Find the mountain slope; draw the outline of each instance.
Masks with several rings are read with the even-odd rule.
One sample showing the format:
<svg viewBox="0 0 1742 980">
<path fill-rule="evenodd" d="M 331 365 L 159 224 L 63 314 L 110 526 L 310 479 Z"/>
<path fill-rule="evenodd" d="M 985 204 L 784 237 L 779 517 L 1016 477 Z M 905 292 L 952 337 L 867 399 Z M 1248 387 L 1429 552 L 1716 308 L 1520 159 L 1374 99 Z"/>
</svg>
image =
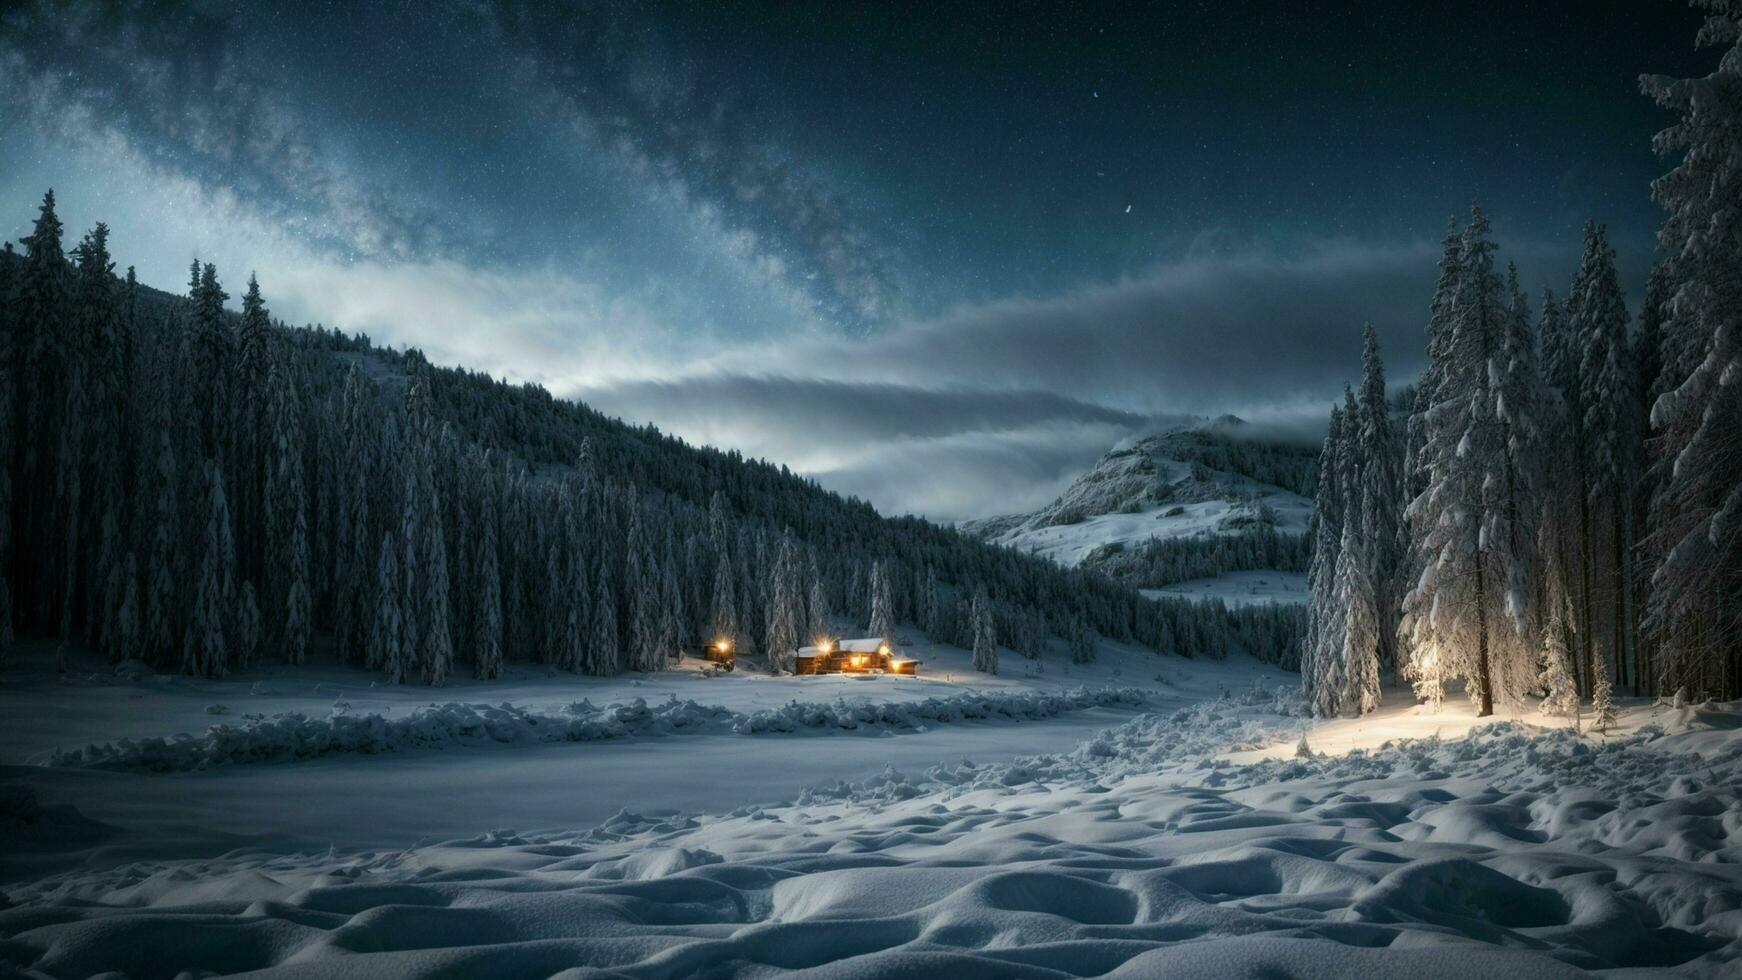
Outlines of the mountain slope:
<svg viewBox="0 0 1742 980">
<path fill-rule="evenodd" d="M 1231 415 L 1200 423 L 1178 427 L 1112 449 L 1049 505 L 1031 514 L 998 517 L 960 524 L 964 533 L 1068 566 L 1104 571 L 1131 584 L 1152 587 L 1236 569 L 1273 568 L 1297 572 L 1305 559 L 1303 539 L 1311 513 L 1317 451 L 1253 439 L 1245 422 Z"/>
</svg>

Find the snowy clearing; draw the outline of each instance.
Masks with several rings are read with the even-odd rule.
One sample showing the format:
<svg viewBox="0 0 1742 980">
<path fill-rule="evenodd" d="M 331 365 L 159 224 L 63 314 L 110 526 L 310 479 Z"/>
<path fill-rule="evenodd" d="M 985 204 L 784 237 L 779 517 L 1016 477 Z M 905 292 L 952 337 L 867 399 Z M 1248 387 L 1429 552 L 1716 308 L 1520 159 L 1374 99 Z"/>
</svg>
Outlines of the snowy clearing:
<svg viewBox="0 0 1742 980">
<path fill-rule="evenodd" d="M 954 724 L 911 735 L 826 740 L 717 737 L 641 739 L 581 746 L 541 744 L 364 761 L 342 756 L 291 766 L 245 766 L 179 776 L 12 768 L 5 823 L 11 850 L 42 844 L 103 857 L 46 877 L 14 864 L 0 921 L 11 961 L 50 976 L 172 976 L 177 968 L 281 976 L 615 976 L 758 975 L 795 970 L 813 976 L 1317 976 L 1321 975 L 1520 976 L 1648 975 L 1731 976 L 1742 953 L 1742 704 L 1671 708 L 1631 702 L 1610 736 L 1583 734 L 1533 712 L 1478 723 L 1460 701 L 1433 716 L 1392 690 L 1382 711 L 1363 719 L 1309 722 L 1282 674 L 1242 661 L 1188 665 L 1154 696 L 1170 706 L 1119 720 L 1092 709 L 1099 732 L 1069 722 Z M 316 792 L 339 810 L 377 785 L 409 796 L 396 831 L 412 834 L 442 788 L 477 780 L 503 817 L 467 832 L 385 846 L 322 846 L 225 806 L 275 793 Z M 708 806 L 629 801 L 564 830 L 526 831 L 553 795 L 612 795 L 616 767 L 663 766 L 666 781 L 706 772 Z M 785 768 L 819 744 L 850 747 L 855 775 L 748 802 L 725 789 L 735 772 L 764 795 L 777 789 L 758 770 Z M 907 746 L 934 741 L 969 750 L 1069 731 L 1073 745 L 1018 757 L 926 760 Z M 258 835 L 195 839 L 155 809 L 176 807 L 161 786 L 217 801 L 210 813 L 186 804 L 178 817 L 215 819 Z M 56 805 L 93 805 L 100 787 L 155 788 L 117 830 Z M 517 773 L 529 807 L 485 774 L 504 765 Z M 379 805 L 359 800 L 362 819 L 380 819 Z M 1313 756 L 1296 757 L 1303 731 Z"/>
</svg>

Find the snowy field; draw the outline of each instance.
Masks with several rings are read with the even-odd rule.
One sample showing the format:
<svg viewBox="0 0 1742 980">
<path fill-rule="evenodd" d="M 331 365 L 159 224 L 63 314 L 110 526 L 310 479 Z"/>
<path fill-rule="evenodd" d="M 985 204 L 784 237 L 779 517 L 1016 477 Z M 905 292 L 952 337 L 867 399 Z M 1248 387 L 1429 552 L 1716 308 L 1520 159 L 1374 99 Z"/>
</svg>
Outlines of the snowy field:
<svg viewBox="0 0 1742 980">
<path fill-rule="evenodd" d="M 732 723 L 639 731 L 597 741 L 471 738 L 164 773 L 76 765 L 82 746 L 246 724 L 248 715 L 406 718 L 431 704 L 429 688 L 377 689 L 343 668 L 266 669 L 226 682 L 118 676 L 94 662 L 60 682 L 39 650 L 0 676 L 8 739 L 0 779 L 0 963 L 48 977 L 263 974 L 282 977 L 803 975 L 868 977 L 1319 976 L 1519 977 L 1676 975 L 1733 978 L 1742 962 L 1742 705 L 1688 707 L 1628 703 L 1614 732 L 1591 736 L 1534 713 L 1476 721 L 1459 698 L 1436 716 L 1389 690 L 1385 708 L 1366 718 L 1310 723 L 1286 688 L 1295 678 L 1250 661 L 1192 662 L 1106 647 L 1099 665 L 1031 675 L 1008 653 L 999 678 L 969 673 L 961 650 L 925 648 L 921 678 L 702 677 L 696 672 L 586 680 L 525 671 L 504 685 L 457 684 L 438 693 L 444 704 L 504 704 L 528 717 L 577 718 L 567 707 L 693 701 Z M 1066 700 L 1081 688 L 1128 692 L 1145 703 L 1071 707 L 1027 719 L 990 708 L 1040 696 Z M 832 726 L 743 730 L 737 720 L 786 710 L 796 698 Z"/>
<path fill-rule="evenodd" d="M 1162 588 L 1140 590 L 1144 596 L 1151 598 L 1219 599 L 1230 608 L 1267 604 L 1305 604 L 1309 598 L 1305 573 L 1270 570 L 1226 572 L 1216 576 L 1179 582 Z"/>
</svg>

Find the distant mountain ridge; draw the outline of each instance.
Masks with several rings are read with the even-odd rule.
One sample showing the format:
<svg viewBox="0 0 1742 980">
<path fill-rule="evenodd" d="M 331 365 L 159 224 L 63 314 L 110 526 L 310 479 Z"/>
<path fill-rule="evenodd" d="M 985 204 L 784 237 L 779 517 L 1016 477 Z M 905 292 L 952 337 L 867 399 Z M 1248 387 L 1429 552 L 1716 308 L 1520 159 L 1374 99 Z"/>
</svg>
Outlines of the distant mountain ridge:
<svg viewBox="0 0 1742 980">
<path fill-rule="evenodd" d="M 1284 553 L 1296 547 L 1289 539 L 1304 536 L 1311 513 L 1311 496 L 1316 477 L 1318 450 L 1255 438 L 1247 422 L 1231 414 L 1169 429 L 1113 448 L 1048 505 L 1034 512 L 969 521 L 958 525 L 964 533 L 1026 553 L 1044 556 L 1068 567 L 1096 568 L 1139 585 L 1161 585 L 1152 574 L 1135 574 L 1122 554 L 1152 541 L 1193 541 L 1198 552 L 1222 539 L 1257 535 L 1281 538 Z M 1234 566 L 1216 562 L 1216 572 Z M 1279 563 L 1292 567 L 1292 557 Z"/>
</svg>

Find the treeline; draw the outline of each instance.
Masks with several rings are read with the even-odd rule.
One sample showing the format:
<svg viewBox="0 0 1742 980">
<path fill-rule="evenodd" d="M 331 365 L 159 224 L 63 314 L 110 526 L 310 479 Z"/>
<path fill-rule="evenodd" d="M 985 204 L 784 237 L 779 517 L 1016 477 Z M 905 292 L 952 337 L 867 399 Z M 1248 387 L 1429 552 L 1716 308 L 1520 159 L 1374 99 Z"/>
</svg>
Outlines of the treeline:
<svg viewBox="0 0 1742 980">
<path fill-rule="evenodd" d="M 1429 364 L 1401 439 L 1385 424 L 1383 371 L 1369 331 L 1362 391 L 1333 412 L 1315 504 L 1311 618 L 1303 654 L 1303 684 L 1319 713 L 1365 712 L 1377 704 L 1380 671 L 1393 665 L 1431 704 L 1440 702 L 1447 682 L 1462 679 L 1479 714 L 1540 695 L 1552 710 L 1570 710 L 1588 696 L 1602 719 L 1614 683 L 1644 694 L 1731 698 L 1742 695 L 1742 249 L 1742 198 L 1736 178 L 1742 159 L 1742 7 L 1714 4 L 1702 39 L 1730 43 L 1717 72 L 1701 79 L 1644 78 L 1644 89 L 1680 118 L 1656 140 L 1661 152 L 1681 154 L 1676 168 L 1653 184 L 1654 198 L 1668 211 L 1640 317 L 1633 328 L 1604 228 L 1587 224 L 1580 264 L 1564 301 L 1546 289 L 1534 317 L 1513 270 L 1498 271 L 1488 221 L 1478 208 L 1462 232 L 1447 235 L 1427 331 Z"/>
<path fill-rule="evenodd" d="M 0 265 L 0 575 L 0 654 L 10 647 L 14 629 L 212 678 L 264 658 L 299 664 L 318 647 L 398 682 L 441 683 L 457 671 L 493 679 L 510 660 L 592 675 L 661 668 L 680 650 L 724 638 L 773 665 L 843 615 L 879 634 L 914 620 L 936 636 L 992 653 L 975 659 L 996 670 L 997 638 L 1034 657 L 1057 635 L 1078 660 L 1092 659 L 1096 635 L 1190 656 L 1217 656 L 1268 630 L 1229 622 L 1225 612 L 1150 601 L 1111 579 L 980 543 L 916 518 L 888 519 L 778 467 L 626 425 L 544 391 L 428 364 L 417 351 L 395 352 L 320 327 L 292 329 L 274 321 L 252 276 L 235 315 L 214 265 L 194 263 L 185 296 L 170 297 L 117 274 L 100 224 L 68 253 L 50 192 L 20 252 L 6 243 Z"/>
<path fill-rule="evenodd" d="M 1234 571 L 1271 570 L 1305 572 L 1311 552 L 1306 536 L 1282 533 L 1268 525 L 1260 525 L 1256 530 L 1233 534 L 1181 537 L 1153 537 L 1135 546 L 1113 546 L 1097 549 L 1083 560 L 1085 566 L 1136 588 L 1160 588 L 1190 580 L 1212 577 Z"/>
<path fill-rule="evenodd" d="M 1166 455 L 1213 470 L 1246 477 L 1261 483 L 1277 486 L 1303 496 L 1312 495 L 1318 472 L 1312 452 L 1290 445 L 1247 438 L 1242 430 L 1247 423 L 1232 417 L 1222 417 L 1208 427 L 1179 429 L 1165 436 Z M 1201 471 L 1194 470 L 1194 478 L 1207 479 L 1196 475 Z"/>
</svg>

